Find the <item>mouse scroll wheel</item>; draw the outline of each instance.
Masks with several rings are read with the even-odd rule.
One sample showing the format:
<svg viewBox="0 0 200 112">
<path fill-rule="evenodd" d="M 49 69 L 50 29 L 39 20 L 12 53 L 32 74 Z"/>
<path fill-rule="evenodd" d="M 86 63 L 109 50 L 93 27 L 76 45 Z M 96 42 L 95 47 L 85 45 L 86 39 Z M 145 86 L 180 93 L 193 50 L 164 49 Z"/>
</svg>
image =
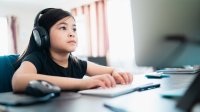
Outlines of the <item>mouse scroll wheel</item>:
<svg viewBox="0 0 200 112">
<path fill-rule="evenodd" d="M 47 88 L 52 88 L 52 86 L 45 82 L 42 82 L 44 86 L 49 87 Z"/>
</svg>

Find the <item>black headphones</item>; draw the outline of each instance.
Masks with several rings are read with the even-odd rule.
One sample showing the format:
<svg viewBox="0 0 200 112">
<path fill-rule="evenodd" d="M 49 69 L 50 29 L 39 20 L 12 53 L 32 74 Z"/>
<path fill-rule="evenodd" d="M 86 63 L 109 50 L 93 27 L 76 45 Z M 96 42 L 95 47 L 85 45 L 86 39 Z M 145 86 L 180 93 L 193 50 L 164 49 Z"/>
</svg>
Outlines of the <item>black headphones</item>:
<svg viewBox="0 0 200 112">
<path fill-rule="evenodd" d="M 34 39 L 38 47 L 43 48 L 48 47 L 50 43 L 49 35 L 45 29 L 46 28 L 44 28 L 40 26 L 39 27 L 39 22 L 38 24 L 40 16 L 45 13 L 49 11 L 50 10 L 55 9 L 53 8 L 47 8 L 43 10 L 38 13 L 35 19 L 34 24 L 34 28 L 32 32 L 34 37 Z"/>
</svg>

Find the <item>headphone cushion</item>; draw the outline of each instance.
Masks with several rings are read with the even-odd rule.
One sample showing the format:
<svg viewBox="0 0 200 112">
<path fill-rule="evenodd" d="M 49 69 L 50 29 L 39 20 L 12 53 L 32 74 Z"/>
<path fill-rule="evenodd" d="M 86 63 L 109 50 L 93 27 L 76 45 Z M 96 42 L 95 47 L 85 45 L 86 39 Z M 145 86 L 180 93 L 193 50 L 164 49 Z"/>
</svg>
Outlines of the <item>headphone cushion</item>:
<svg viewBox="0 0 200 112">
<path fill-rule="evenodd" d="M 42 27 L 38 26 L 33 29 L 33 34 L 36 44 L 40 47 L 48 47 L 49 45 L 49 41 L 50 43 L 47 31 Z"/>
</svg>

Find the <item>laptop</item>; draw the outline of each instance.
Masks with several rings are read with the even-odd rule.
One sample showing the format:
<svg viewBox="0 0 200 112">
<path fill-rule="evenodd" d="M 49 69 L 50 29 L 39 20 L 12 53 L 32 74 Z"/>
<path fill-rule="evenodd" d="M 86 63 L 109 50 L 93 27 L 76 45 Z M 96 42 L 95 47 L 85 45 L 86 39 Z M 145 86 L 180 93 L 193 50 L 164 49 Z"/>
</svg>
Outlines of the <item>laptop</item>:
<svg viewBox="0 0 200 112">
<path fill-rule="evenodd" d="M 159 70 L 157 70 L 157 72 L 161 72 L 165 74 L 194 74 L 199 72 L 200 70 L 200 68 L 198 67 L 190 67 L 186 68 L 167 68 Z"/>
<path fill-rule="evenodd" d="M 106 97 L 114 97 L 130 93 L 136 91 L 141 91 L 155 88 L 160 87 L 160 84 L 156 84 L 151 82 L 152 83 L 148 82 L 145 82 L 147 83 L 144 83 L 140 84 L 142 83 L 137 84 L 135 83 L 127 85 L 116 85 L 116 87 L 112 88 L 108 88 L 104 89 L 100 87 L 100 88 L 93 89 L 83 90 L 79 91 L 80 94 L 92 95 Z"/>
</svg>

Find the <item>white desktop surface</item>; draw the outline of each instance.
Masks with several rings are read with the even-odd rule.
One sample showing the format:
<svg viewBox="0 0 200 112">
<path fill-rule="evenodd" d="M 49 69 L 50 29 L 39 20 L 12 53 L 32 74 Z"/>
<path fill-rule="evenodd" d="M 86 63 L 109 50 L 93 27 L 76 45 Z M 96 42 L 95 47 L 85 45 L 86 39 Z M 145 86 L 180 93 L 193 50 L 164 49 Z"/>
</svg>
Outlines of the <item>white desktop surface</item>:
<svg viewBox="0 0 200 112">
<path fill-rule="evenodd" d="M 142 112 L 178 112 L 178 111 L 175 107 L 177 101 L 172 99 L 168 99 L 161 97 L 160 93 L 164 91 L 169 90 L 185 87 L 189 85 L 193 79 L 195 75 L 182 75 L 178 74 L 180 75 L 170 75 L 170 78 L 156 79 L 149 79 L 152 82 L 156 82 L 161 84 L 160 88 L 153 89 L 141 92 L 135 92 L 117 97 L 111 98 L 87 95 L 81 95 L 80 97 L 73 99 L 61 99 L 67 95 L 67 91 L 62 93 L 60 98 L 47 103 L 28 106 L 14 107 L 9 107 L 7 108 L 9 112 L 112 112 L 111 110 L 105 107 L 104 108 L 104 103 L 111 102 L 123 108 L 127 111 Z M 145 76 L 143 75 L 135 75 L 134 80 L 140 81 L 144 81 L 147 80 Z M 200 104 L 194 107 L 194 112 L 199 112 L 200 108 Z"/>
</svg>

